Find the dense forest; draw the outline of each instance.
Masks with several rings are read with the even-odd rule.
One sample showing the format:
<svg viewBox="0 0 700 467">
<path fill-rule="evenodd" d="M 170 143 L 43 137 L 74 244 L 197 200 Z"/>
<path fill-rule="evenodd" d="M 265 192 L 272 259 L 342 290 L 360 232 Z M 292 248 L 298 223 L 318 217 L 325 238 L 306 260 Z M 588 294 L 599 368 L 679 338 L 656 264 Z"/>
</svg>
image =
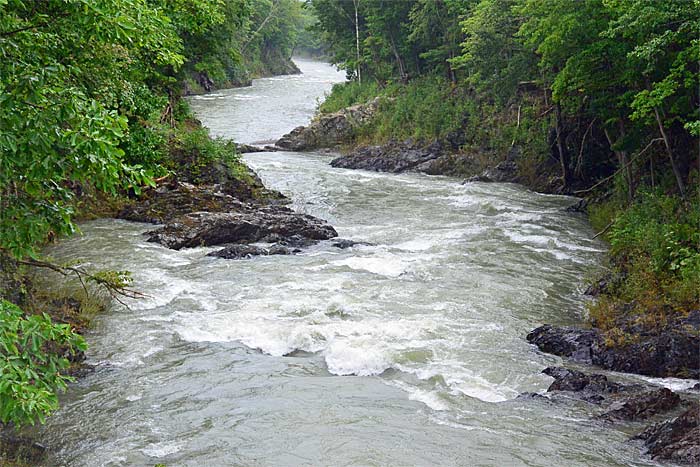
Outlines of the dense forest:
<svg viewBox="0 0 700 467">
<path fill-rule="evenodd" d="M 39 1 L 1 0 L 0 5 L 0 277 L 0 375 L 0 423 L 19 427 L 41 421 L 57 408 L 57 390 L 66 387 L 68 362 L 86 346 L 71 324 L 52 322 L 45 302 L 36 300 L 22 272 L 29 267 L 48 267 L 66 273 L 82 274 L 82 268 L 39 261 L 39 250 L 47 241 L 76 232 L 75 220 L 95 216 L 130 194 L 134 195 L 185 164 L 197 168 L 215 159 L 224 161 L 235 171 L 241 168 L 233 144 L 211 139 L 189 111 L 181 95 L 249 82 L 252 77 L 297 71 L 290 57 L 309 17 L 297 0 L 61 0 Z M 130 280 L 127 272 L 105 271 L 89 273 L 80 279 L 122 294 Z"/>
<path fill-rule="evenodd" d="M 587 208 L 594 227 L 610 242 L 612 262 L 605 292 L 590 309 L 593 322 L 609 331 L 612 340 L 632 339 L 615 327 L 617 315 L 630 310 L 660 325 L 670 316 L 700 307 L 700 70 L 700 5 L 699 1 L 595 0 L 416 0 L 396 2 L 381 0 L 312 0 L 319 21 L 316 27 L 327 41 L 333 61 L 346 70 L 352 81 L 337 86 L 321 108 L 325 113 L 381 96 L 378 116 L 356 133 L 357 144 L 378 143 L 409 138 L 415 141 L 456 140 L 464 156 L 494 165 L 506 159 L 516 159 L 520 181 L 537 190 L 578 195 L 592 201 Z"/>
</svg>

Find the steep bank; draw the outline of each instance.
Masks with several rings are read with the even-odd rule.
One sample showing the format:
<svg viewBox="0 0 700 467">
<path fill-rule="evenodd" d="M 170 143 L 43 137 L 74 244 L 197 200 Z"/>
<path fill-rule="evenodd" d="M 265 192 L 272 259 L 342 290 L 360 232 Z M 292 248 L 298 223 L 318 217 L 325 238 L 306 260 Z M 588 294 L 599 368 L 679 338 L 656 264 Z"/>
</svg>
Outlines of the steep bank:
<svg viewBox="0 0 700 467">
<path fill-rule="evenodd" d="M 244 64 L 235 72 L 234 76 L 228 76 L 224 78 L 212 76 L 210 72 L 204 71 L 190 70 L 186 72 L 181 85 L 183 96 L 199 95 L 221 89 L 250 86 L 253 80 L 266 77 L 296 74 L 302 73 L 291 57 L 286 57 L 278 53 L 270 53 L 263 55 L 260 62 Z"/>
</svg>

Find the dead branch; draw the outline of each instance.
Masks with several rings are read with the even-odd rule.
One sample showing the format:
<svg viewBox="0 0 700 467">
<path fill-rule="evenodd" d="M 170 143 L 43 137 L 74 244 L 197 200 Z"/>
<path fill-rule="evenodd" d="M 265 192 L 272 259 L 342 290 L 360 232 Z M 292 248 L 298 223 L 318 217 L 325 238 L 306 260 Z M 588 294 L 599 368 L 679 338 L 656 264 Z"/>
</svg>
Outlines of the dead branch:
<svg viewBox="0 0 700 467">
<path fill-rule="evenodd" d="M 80 267 L 58 265 L 50 262 L 32 259 L 28 260 L 17 260 L 18 264 L 34 267 L 48 269 L 58 273 L 65 277 L 74 274 L 80 282 L 82 287 L 86 294 L 89 294 L 86 284 L 85 279 L 105 288 L 112 298 L 125 307 L 129 308 L 122 298 L 138 299 L 147 298 L 148 295 L 133 289 L 117 284 L 91 273 Z"/>
<path fill-rule="evenodd" d="M 620 173 L 620 172 L 628 167 L 650 148 L 654 143 L 662 141 L 662 138 L 655 138 L 649 142 L 647 146 L 633 157 L 624 165 L 617 170 L 611 175 L 601 180 L 594 185 L 589 188 L 582 190 L 574 191 L 573 194 L 578 194 L 590 192 L 599 186 L 613 178 Z"/>
</svg>

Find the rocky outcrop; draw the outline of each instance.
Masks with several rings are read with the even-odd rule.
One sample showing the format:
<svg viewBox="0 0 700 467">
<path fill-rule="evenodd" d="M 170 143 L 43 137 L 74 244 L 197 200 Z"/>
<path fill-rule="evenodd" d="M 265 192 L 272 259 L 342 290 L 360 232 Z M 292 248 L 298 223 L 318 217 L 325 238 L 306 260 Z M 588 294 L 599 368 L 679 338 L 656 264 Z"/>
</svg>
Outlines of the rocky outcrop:
<svg viewBox="0 0 700 467">
<path fill-rule="evenodd" d="M 331 161 L 331 166 L 341 168 L 372 170 L 373 171 L 398 173 L 413 170 L 420 171 L 420 167 L 426 167 L 433 161 L 445 155 L 445 150 L 442 144 L 437 142 L 424 147 L 410 140 L 403 142 L 391 141 L 384 145 L 363 147 L 355 150 L 347 155 L 339 157 Z"/>
<path fill-rule="evenodd" d="M 259 255 L 293 254 L 319 241 L 337 237 L 335 230 L 323 220 L 309 215 L 298 213 L 285 206 L 286 200 L 279 192 L 266 189 L 256 174 L 248 169 L 248 173 L 234 177 L 227 167 L 222 168 L 215 163 L 199 168 L 198 177 L 208 183 L 193 184 L 175 179 L 155 189 L 147 190 L 119 213 L 117 217 L 127 220 L 160 224 L 165 226 L 146 233 L 149 242 L 156 242 L 173 249 L 203 246 L 225 245 L 226 248 L 209 255 L 230 259 L 241 259 Z M 268 247 L 248 245 L 257 242 L 274 243 Z"/>
<path fill-rule="evenodd" d="M 399 173 L 408 171 L 425 173 L 432 175 L 443 175 L 468 177 L 466 182 L 480 181 L 497 182 L 515 182 L 520 180 L 516 163 L 511 157 L 493 167 L 484 169 L 479 157 L 461 152 L 459 146 L 452 145 L 449 140 L 427 143 L 410 139 L 403 141 L 392 140 L 383 145 L 367 146 L 358 148 L 346 155 L 341 156 L 331 161 L 332 167 Z"/>
<path fill-rule="evenodd" d="M 609 345 L 610 341 L 603 332 L 597 329 L 582 329 L 570 327 L 541 326 L 527 335 L 527 340 L 544 352 L 570 358 L 577 362 L 596 365 L 611 370 L 660 377 L 674 376 L 688 378 L 700 378 L 700 311 L 695 311 L 684 317 L 679 317 L 671 320 L 664 326 L 656 328 L 648 328 L 632 319 L 618 323 L 617 330 L 630 336 L 627 343 Z"/>
<path fill-rule="evenodd" d="M 559 393 L 566 393 L 571 397 L 604 407 L 604 411 L 600 414 L 599 418 L 609 421 L 624 421 L 644 420 L 658 414 L 666 413 L 678 407 L 681 402 L 680 396 L 667 388 L 654 388 L 639 384 L 624 384 L 611 381 L 603 374 L 587 374 L 576 370 L 559 367 L 548 367 L 542 372 L 555 379 L 546 391 L 555 396 Z"/>
<path fill-rule="evenodd" d="M 683 404 L 691 404 L 692 408 L 678 417 L 651 425 L 632 439 L 643 439 L 650 455 L 654 458 L 695 465 L 700 459 L 700 430 L 698 423 L 700 408 L 697 401 L 683 401 L 679 395 L 668 389 L 639 384 L 625 384 L 610 381 L 604 374 L 587 374 L 576 370 L 559 367 L 545 368 L 544 373 L 554 378 L 545 396 L 528 393 L 521 398 L 544 399 L 556 403 L 562 403 L 571 398 L 594 404 L 600 411 L 596 418 L 607 423 L 612 423 L 647 420 L 653 417 L 669 414 Z"/>
<path fill-rule="evenodd" d="M 232 243 L 250 243 L 267 241 L 271 236 L 286 238 L 297 235 L 310 240 L 325 240 L 337 236 L 336 231 L 323 220 L 308 215 L 297 213 L 284 206 L 268 206 L 249 212 L 195 212 L 180 217 L 161 228 L 147 233 L 148 241 L 159 243 L 169 248 L 176 249 L 191 247 L 220 245 Z"/>
<path fill-rule="evenodd" d="M 224 193 L 216 186 L 198 186 L 182 182 L 175 182 L 143 193 L 141 197 L 125 207 L 117 214 L 117 218 L 138 222 L 144 222 L 158 224 L 162 224 L 173 221 L 179 217 L 192 212 L 204 211 L 213 212 L 243 212 L 253 209 L 252 206 L 228 194 Z"/>
<path fill-rule="evenodd" d="M 465 183 L 480 182 L 517 182 L 519 178 L 517 166 L 514 161 L 504 161 L 492 167 L 486 169 L 480 174 L 472 176 L 465 180 Z"/>
<path fill-rule="evenodd" d="M 370 121 L 376 111 L 379 101 L 376 99 L 368 103 L 352 106 L 332 114 L 321 114 L 307 126 L 300 126 L 291 131 L 276 142 L 277 147 L 292 151 L 302 151 L 333 147 L 352 141 L 358 128 Z"/>
<path fill-rule="evenodd" d="M 651 425 L 634 438 L 643 440 L 648 453 L 655 460 L 669 460 L 676 463 L 692 465 L 700 465 L 700 405 L 696 401 L 691 408 L 687 410 L 678 417 Z"/>
</svg>

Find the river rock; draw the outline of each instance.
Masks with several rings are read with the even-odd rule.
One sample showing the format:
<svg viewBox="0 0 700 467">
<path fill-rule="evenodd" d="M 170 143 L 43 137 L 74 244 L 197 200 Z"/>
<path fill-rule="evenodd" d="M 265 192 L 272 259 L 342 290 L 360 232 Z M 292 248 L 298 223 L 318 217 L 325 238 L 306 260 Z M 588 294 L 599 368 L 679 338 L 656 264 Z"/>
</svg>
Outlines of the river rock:
<svg viewBox="0 0 700 467">
<path fill-rule="evenodd" d="M 208 254 L 207 256 L 217 257 L 227 259 L 247 259 L 256 256 L 281 255 L 288 255 L 302 251 L 297 249 L 293 250 L 280 245 L 272 245 L 271 247 L 267 248 L 244 244 L 235 244 L 226 247 L 226 248 Z"/>
<path fill-rule="evenodd" d="M 653 459 L 662 460 L 669 460 L 676 463 L 692 465 L 700 465 L 700 406 L 696 401 L 693 406 L 678 417 L 651 425 L 634 438 L 643 440 L 648 453 Z"/>
<path fill-rule="evenodd" d="M 408 140 L 403 142 L 391 141 L 384 145 L 362 147 L 347 155 L 339 157 L 331 161 L 331 166 L 341 168 L 372 170 L 373 171 L 398 173 L 416 169 L 444 155 L 445 151 L 443 145 L 437 141 L 427 146 Z"/>
<path fill-rule="evenodd" d="M 640 384 L 625 384 L 611 381 L 603 374 L 587 374 L 576 370 L 559 367 L 548 367 L 542 372 L 554 378 L 554 382 L 548 388 L 547 393 L 556 393 L 565 392 L 574 398 L 605 407 L 604 411 L 599 417 L 605 420 L 612 421 L 624 420 L 629 421 L 646 419 L 657 414 L 665 413 L 679 406 L 681 402 L 680 396 L 667 388 L 655 388 Z"/>
<path fill-rule="evenodd" d="M 222 192 L 219 187 L 210 185 L 198 186 L 182 182 L 175 182 L 143 193 L 141 197 L 125 207 L 117 214 L 118 218 L 133 221 L 159 224 L 170 222 L 179 217 L 188 213 L 201 211 L 216 212 L 244 212 L 252 210 L 251 206 L 228 194 Z"/>
<path fill-rule="evenodd" d="M 18 465 L 38 465 L 45 459 L 47 452 L 47 448 L 43 445 L 38 443 L 27 437 L 18 436 L 13 426 L 0 424 L 0 465 Z"/>
<path fill-rule="evenodd" d="M 605 375 L 597 374 L 593 374 L 589 375 L 579 371 L 560 367 L 548 367 L 542 372 L 555 379 L 546 391 L 549 393 L 568 392 L 571 397 L 595 404 L 601 404 L 607 400 L 611 395 L 634 388 L 609 381 Z"/>
<path fill-rule="evenodd" d="M 277 147 L 292 151 L 301 151 L 332 147 L 352 141 L 357 129 L 371 120 L 375 113 L 380 99 L 376 99 L 368 103 L 352 106 L 335 113 L 320 115 L 307 126 L 300 126 L 291 131 L 276 142 Z"/>
<path fill-rule="evenodd" d="M 258 242 L 273 234 L 285 238 L 290 238 L 296 235 L 312 240 L 326 240 L 337 236 L 336 230 L 324 221 L 309 215 L 297 213 L 286 207 L 270 205 L 251 212 L 233 212 L 227 213 L 195 212 L 180 217 L 161 228 L 147 233 L 149 242 L 155 242 L 176 250 L 187 247 L 208 246 L 236 243 L 251 243 Z"/>
<path fill-rule="evenodd" d="M 665 326 L 654 329 L 645 328 L 631 318 L 618 323 L 618 329 L 635 337 L 634 342 L 621 346 L 607 346 L 605 336 L 599 329 L 582 329 L 571 327 L 556 327 L 549 325 L 541 326 L 528 334 L 527 340 L 544 352 L 570 358 L 577 362 L 593 364 L 611 370 L 660 377 L 670 377 L 699 378 L 700 371 L 700 311 L 693 311 L 686 317 L 671 318 Z"/>
<path fill-rule="evenodd" d="M 646 419 L 654 415 L 667 412 L 679 406 L 681 402 L 680 396 L 667 388 L 660 388 L 655 390 L 647 391 L 613 403 L 608 407 L 606 412 L 601 417 L 608 420 L 627 420 L 629 421 Z"/>
<path fill-rule="evenodd" d="M 368 242 L 360 242 L 347 239 L 338 239 L 332 243 L 332 246 L 341 249 L 347 249 L 356 246 L 371 246 L 372 244 Z"/>
<path fill-rule="evenodd" d="M 599 333 L 595 330 L 588 330 L 572 327 L 556 327 L 546 324 L 531 331 L 526 337 L 527 341 L 537 346 L 541 351 L 559 356 L 571 358 L 575 362 L 591 364 L 592 360 L 591 349 L 594 343 L 600 339 Z"/>
<path fill-rule="evenodd" d="M 264 152 L 269 151 L 265 148 L 253 145 L 246 144 L 240 143 L 236 143 L 236 149 L 239 154 L 249 153 Z"/>
</svg>

